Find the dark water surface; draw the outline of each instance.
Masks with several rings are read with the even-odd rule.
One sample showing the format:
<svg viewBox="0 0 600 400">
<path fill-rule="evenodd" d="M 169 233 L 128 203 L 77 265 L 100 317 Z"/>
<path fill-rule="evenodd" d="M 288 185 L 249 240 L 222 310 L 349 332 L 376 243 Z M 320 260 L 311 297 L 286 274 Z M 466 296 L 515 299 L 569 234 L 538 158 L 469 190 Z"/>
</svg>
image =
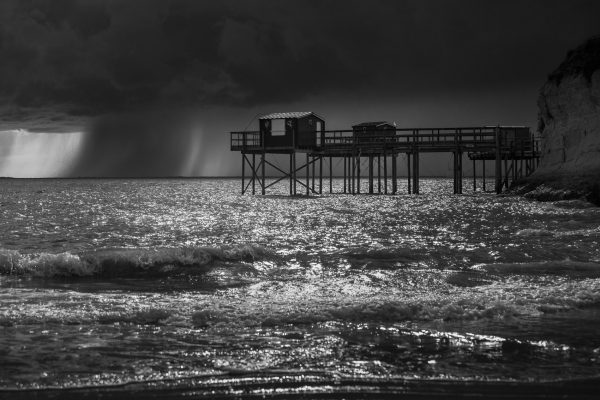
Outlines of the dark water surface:
<svg viewBox="0 0 600 400">
<path fill-rule="evenodd" d="M 150 388 L 156 397 L 166 393 L 194 395 L 332 395 L 450 393 L 457 388 L 473 387 L 493 399 L 498 385 L 522 393 L 571 393 L 572 388 L 594 388 L 600 372 L 600 210 L 578 201 L 543 203 L 485 193 L 458 196 L 451 194 L 452 181 L 439 179 L 424 180 L 423 195 L 376 196 L 326 195 L 308 198 L 283 196 L 287 188 L 268 196 L 239 196 L 239 181 L 222 179 L 162 180 L 1 180 L 0 190 L 0 396 L 18 397 L 57 393 L 59 397 L 95 396 L 100 390 L 129 394 Z"/>
</svg>

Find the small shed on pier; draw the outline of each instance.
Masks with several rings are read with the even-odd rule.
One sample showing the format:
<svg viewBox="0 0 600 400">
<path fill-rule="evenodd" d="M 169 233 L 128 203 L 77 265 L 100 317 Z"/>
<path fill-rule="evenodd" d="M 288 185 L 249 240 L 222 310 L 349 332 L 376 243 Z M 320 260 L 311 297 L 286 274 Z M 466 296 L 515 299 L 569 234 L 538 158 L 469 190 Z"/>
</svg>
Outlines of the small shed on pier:
<svg viewBox="0 0 600 400">
<path fill-rule="evenodd" d="M 395 123 L 391 123 L 386 121 L 377 121 L 375 122 L 365 122 L 358 124 L 352 126 L 353 132 L 359 143 L 371 142 L 387 141 L 395 136 L 396 127 Z"/>
<path fill-rule="evenodd" d="M 500 130 L 501 141 L 502 145 L 514 151 L 533 151 L 533 137 L 528 127 L 524 127 L 516 126 L 513 127 L 509 126 L 502 126 Z"/>
<path fill-rule="evenodd" d="M 292 112 L 274 113 L 263 116 L 259 118 L 259 123 L 260 135 L 263 141 L 265 149 L 309 149 L 321 146 L 325 127 L 325 120 L 313 112 L 308 111 L 306 112 Z"/>
</svg>

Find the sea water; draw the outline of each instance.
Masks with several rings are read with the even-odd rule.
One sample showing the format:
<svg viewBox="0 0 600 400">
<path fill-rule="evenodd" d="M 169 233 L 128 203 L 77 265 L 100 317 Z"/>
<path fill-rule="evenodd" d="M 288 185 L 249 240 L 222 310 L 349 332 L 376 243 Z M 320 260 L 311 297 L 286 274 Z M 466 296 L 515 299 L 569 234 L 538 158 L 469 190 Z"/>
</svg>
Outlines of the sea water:
<svg viewBox="0 0 600 400">
<path fill-rule="evenodd" d="M 424 179 L 420 195 L 342 195 L 342 180 L 334 180 L 334 194 L 329 194 L 327 181 L 322 195 L 287 197 L 287 184 L 274 185 L 266 196 L 240 195 L 241 185 L 237 179 L 77 180 L 0 180 L 0 394 L 15 396 L 36 389 L 70 391 L 128 387 L 134 390 L 192 390 L 196 394 L 238 395 L 243 394 L 346 393 L 406 390 L 408 384 L 417 382 L 422 389 L 435 382 L 487 382 L 540 383 L 597 378 L 600 373 L 600 209 L 578 200 L 542 203 L 516 197 L 506 197 L 465 188 L 465 195 L 452 195 L 452 180 Z"/>
</svg>

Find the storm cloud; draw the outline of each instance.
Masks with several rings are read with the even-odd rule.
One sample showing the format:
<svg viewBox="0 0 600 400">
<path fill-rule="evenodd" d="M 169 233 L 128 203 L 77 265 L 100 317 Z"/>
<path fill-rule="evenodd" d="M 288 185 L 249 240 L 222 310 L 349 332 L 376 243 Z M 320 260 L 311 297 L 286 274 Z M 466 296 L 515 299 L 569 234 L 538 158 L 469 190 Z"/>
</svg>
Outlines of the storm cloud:
<svg viewBox="0 0 600 400">
<path fill-rule="evenodd" d="M 237 110 L 275 104 L 282 110 L 305 99 L 316 99 L 318 107 L 326 107 L 328 99 L 343 97 L 368 102 L 373 98 L 388 99 L 446 96 L 454 92 L 479 92 L 526 85 L 539 87 L 566 52 L 584 38 L 598 32 L 597 23 L 600 7 L 598 1 L 456 1 L 384 0 L 304 1 L 98 0 L 9 0 L 0 3 L 0 130 L 19 129 L 47 132 L 86 131 L 86 160 L 98 157 L 98 164 L 107 155 L 100 153 L 118 138 L 131 143 L 147 134 L 172 138 L 175 146 L 190 138 L 187 132 L 194 131 L 187 122 L 176 122 L 174 116 L 188 122 L 200 108 L 219 106 Z M 161 153 L 131 145 L 132 157 L 158 157 Z M 165 113 L 170 129 L 155 117 Z M 82 163 L 80 172 L 96 170 Z M 210 138 L 203 138 L 204 147 L 213 142 Z M 100 167 L 97 173 L 112 173 Z"/>
</svg>

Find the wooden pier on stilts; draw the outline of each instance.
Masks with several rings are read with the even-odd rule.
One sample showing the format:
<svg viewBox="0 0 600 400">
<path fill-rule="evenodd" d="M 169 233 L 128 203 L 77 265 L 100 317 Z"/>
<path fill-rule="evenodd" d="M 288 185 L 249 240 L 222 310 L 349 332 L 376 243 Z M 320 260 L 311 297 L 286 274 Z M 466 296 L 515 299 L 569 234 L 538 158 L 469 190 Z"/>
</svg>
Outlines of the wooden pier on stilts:
<svg viewBox="0 0 600 400">
<path fill-rule="evenodd" d="M 453 178 L 455 195 L 463 193 L 465 156 L 472 161 L 473 190 L 477 190 L 477 162 L 481 165 L 482 190 L 486 191 L 486 161 L 494 161 L 494 191 L 499 194 L 513 182 L 532 173 L 539 163 L 539 153 L 536 140 L 527 126 L 499 126 L 436 128 L 398 128 L 386 122 L 372 122 L 355 125 L 350 130 L 326 130 L 324 120 L 313 112 L 290 112 L 265 115 L 259 119 L 259 131 L 231 132 L 231 150 L 242 152 L 241 193 L 266 194 L 267 189 L 283 181 L 289 181 L 289 195 L 323 193 L 324 163 L 328 174 L 329 192 L 333 193 L 333 185 L 334 171 L 334 158 L 340 164 L 343 181 L 342 193 L 361 194 L 361 181 L 367 178 L 367 194 L 399 194 L 398 162 L 403 154 L 406 161 L 406 181 L 408 194 L 419 194 L 420 168 L 420 155 L 426 153 L 448 153 L 453 155 Z M 289 167 L 284 168 L 267 159 L 276 155 L 289 157 Z M 275 178 L 266 176 L 266 166 L 281 174 Z M 365 160 L 367 171 L 362 171 L 362 165 Z"/>
</svg>

